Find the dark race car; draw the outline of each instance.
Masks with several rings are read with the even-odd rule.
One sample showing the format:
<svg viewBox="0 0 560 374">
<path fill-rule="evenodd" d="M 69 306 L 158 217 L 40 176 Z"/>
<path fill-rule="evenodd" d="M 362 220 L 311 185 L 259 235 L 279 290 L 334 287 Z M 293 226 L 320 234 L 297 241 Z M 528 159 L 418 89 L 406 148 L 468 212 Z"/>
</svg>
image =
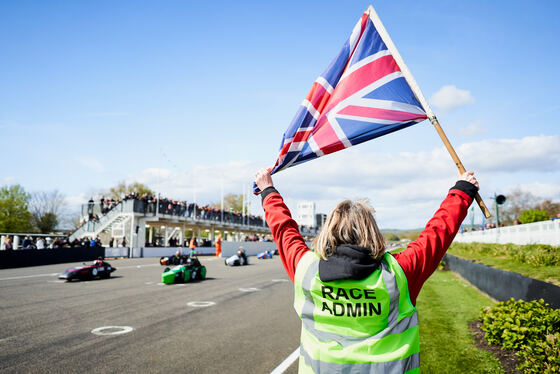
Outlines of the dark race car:
<svg viewBox="0 0 560 374">
<path fill-rule="evenodd" d="M 196 253 L 195 251 L 191 251 L 191 255 L 187 254 L 182 255 L 179 250 L 174 254 L 176 255 L 171 256 L 161 257 L 160 259 L 160 263 L 162 266 L 179 265 L 186 264 L 188 260 L 191 256 L 195 255 Z"/>
<path fill-rule="evenodd" d="M 107 262 L 100 260 L 95 260 L 92 265 L 86 265 L 67 269 L 59 275 L 58 279 L 64 279 L 68 281 L 76 280 L 87 280 L 97 278 L 109 278 L 116 269 Z"/>
<path fill-rule="evenodd" d="M 189 256 L 184 264 L 175 266 L 172 268 L 166 267 L 161 277 L 162 283 L 167 284 L 180 283 L 184 282 L 188 282 L 195 279 L 201 280 L 206 277 L 206 267 L 201 264 L 197 257 Z"/>
</svg>

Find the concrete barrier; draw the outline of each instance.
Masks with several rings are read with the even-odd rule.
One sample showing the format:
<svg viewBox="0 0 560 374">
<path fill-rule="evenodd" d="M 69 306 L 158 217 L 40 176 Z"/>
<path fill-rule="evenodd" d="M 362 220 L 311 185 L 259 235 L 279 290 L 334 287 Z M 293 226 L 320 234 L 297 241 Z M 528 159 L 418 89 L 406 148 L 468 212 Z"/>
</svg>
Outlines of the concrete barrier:
<svg viewBox="0 0 560 374">
<path fill-rule="evenodd" d="M 130 253 L 130 248 L 128 247 L 107 247 L 105 250 L 105 256 L 106 258 L 115 257 L 129 257 Z"/>
<path fill-rule="evenodd" d="M 500 301 L 505 301 L 511 298 L 528 301 L 542 299 L 554 308 L 560 308 L 560 287 L 552 284 L 520 275 L 520 274 L 494 268 L 467 260 L 448 254 L 446 254 L 442 260 L 448 264 L 450 270 L 459 274 L 480 290 Z"/>
<path fill-rule="evenodd" d="M 191 251 L 186 247 L 155 247 L 133 248 L 131 249 L 118 247 L 120 248 L 108 248 L 107 257 L 123 257 L 128 256 L 137 258 L 138 257 L 158 257 L 173 256 L 178 250 L 182 254 L 187 254 Z M 243 248 L 249 256 L 254 256 L 261 252 L 268 250 L 272 251 L 276 250 L 276 246 L 274 242 L 222 242 L 222 257 L 229 257 L 236 253 L 240 246 Z M 216 251 L 216 247 L 196 247 L 197 254 L 202 255 L 215 255 Z"/>
</svg>

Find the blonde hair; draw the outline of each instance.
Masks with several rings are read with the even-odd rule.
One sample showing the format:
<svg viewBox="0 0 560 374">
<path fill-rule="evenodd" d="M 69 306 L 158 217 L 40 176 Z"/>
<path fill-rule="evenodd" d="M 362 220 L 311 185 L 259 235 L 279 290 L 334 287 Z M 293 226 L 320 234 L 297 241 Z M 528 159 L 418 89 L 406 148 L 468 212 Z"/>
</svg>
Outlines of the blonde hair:
<svg viewBox="0 0 560 374">
<path fill-rule="evenodd" d="M 327 257 L 333 254 L 336 246 L 343 244 L 353 244 L 370 249 L 372 258 L 377 259 L 384 255 L 385 249 L 385 241 L 376 223 L 374 216 L 375 211 L 371 206 L 368 199 L 355 200 L 357 201 L 345 200 L 339 203 L 328 216 L 318 236 L 316 236 L 313 242 L 314 251 L 324 260 L 328 260 Z"/>
</svg>

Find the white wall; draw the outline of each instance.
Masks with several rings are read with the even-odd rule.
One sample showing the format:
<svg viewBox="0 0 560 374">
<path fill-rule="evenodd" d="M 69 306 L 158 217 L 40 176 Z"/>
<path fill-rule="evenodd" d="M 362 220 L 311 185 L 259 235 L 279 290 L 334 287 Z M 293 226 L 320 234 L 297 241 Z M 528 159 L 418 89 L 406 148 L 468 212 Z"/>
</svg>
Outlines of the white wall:
<svg viewBox="0 0 560 374">
<path fill-rule="evenodd" d="M 524 244 L 547 244 L 556 246 L 560 246 L 560 219 L 551 220 L 521 225 L 517 225 L 479 231 L 461 233 L 457 234 L 454 241 L 464 243 L 476 242 L 487 243 L 498 243 L 503 244 L 510 243 L 523 245 Z"/>
</svg>

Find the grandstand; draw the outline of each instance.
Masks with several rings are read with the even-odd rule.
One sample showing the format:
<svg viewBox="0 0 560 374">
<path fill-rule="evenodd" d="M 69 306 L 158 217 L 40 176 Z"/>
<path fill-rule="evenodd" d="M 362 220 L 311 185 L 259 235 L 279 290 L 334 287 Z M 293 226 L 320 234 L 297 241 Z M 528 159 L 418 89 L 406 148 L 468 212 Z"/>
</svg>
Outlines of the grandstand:
<svg viewBox="0 0 560 374">
<path fill-rule="evenodd" d="M 109 209 L 105 209 L 101 204 L 89 203 L 82 206 L 81 215 L 83 224 L 69 236 L 70 243 L 77 239 L 98 237 L 105 247 L 114 239 L 119 243 L 126 243 L 127 247 L 140 248 L 152 245 L 156 242 L 155 236 L 156 232 L 162 232 L 162 237 L 158 239 L 158 245 L 166 247 L 170 242 L 183 243 L 185 239 L 184 235 L 185 231 L 191 231 L 197 240 L 204 236 L 213 244 L 217 233 L 221 233 L 224 241 L 241 241 L 246 237 L 263 237 L 271 233 L 263 218 L 250 215 L 244 215 L 231 211 L 227 211 L 178 202 L 167 203 L 147 201 L 136 198 L 130 198 L 119 201 Z M 316 228 L 302 228 L 302 234 L 307 237 L 313 237 L 316 233 Z M 204 230 L 207 234 L 201 235 Z"/>
</svg>

